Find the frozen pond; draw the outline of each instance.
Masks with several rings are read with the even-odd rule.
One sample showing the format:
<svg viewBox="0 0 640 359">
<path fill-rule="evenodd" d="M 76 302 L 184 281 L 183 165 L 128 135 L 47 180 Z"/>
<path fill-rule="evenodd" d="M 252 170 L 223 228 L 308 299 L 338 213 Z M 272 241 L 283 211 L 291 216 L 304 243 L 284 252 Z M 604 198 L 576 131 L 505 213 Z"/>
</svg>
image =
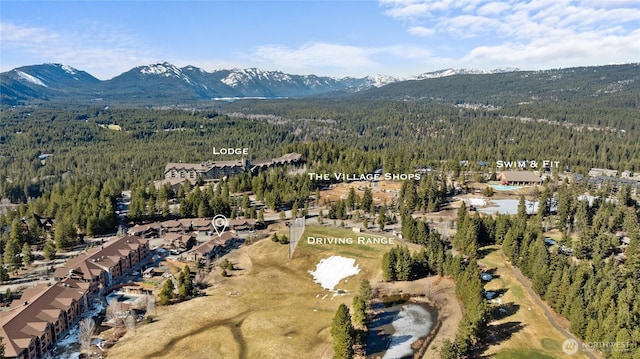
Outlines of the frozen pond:
<svg viewBox="0 0 640 359">
<path fill-rule="evenodd" d="M 517 210 L 519 202 L 519 199 L 501 199 L 499 200 L 491 200 L 487 207 L 480 208 L 476 209 L 483 214 L 493 214 L 497 213 L 502 214 L 508 214 L 513 215 L 517 214 Z M 526 214 L 537 214 L 539 201 L 532 202 L 532 201 L 525 200 L 526 210 Z"/>
<path fill-rule="evenodd" d="M 382 304 L 373 305 L 375 310 L 380 312 L 373 321 L 369 324 L 369 332 L 367 340 L 367 357 L 380 357 L 386 359 L 413 358 L 414 352 L 412 346 L 418 339 L 427 337 L 433 327 L 437 314 L 434 310 L 425 305 L 413 303 L 405 303 L 386 307 Z"/>
</svg>

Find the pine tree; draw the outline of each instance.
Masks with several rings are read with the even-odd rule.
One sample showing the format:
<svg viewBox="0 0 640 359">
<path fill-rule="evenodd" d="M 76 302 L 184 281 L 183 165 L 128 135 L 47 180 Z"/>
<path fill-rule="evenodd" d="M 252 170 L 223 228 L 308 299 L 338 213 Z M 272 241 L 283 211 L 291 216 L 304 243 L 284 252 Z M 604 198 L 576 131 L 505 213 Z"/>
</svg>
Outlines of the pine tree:
<svg viewBox="0 0 640 359">
<path fill-rule="evenodd" d="M 525 197 L 522 194 L 519 199 L 519 201 L 517 209 L 517 216 L 520 218 L 526 218 L 527 214 Z"/>
<path fill-rule="evenodd" d="M 401 281 L 406 281 L 410 279 L 412 274 L 412 259 L 408 249 L 406 246 L 395 247 L 396 251 L 397 250 L 395 271 L 397 279 Z"/>
<path fill-rule="evenodd" d="M 21 266 L 22 261 L 19 255 L 21 249 L 20 244 L 15 238 L 10 238 L 6 243 L 4 249 L 4 264 L 8 266 L 11 269 L 17 269 Z"/>
<path fill-rule="evenodd" d="M 162 305 L 168 305 L 173 297 L 174 286 L 172 278 L 168 278 L 165 282 L 161 291 L 159 294 L 159 303 Z"/>
<path fill-rule="evenodd" d="M 356 326 L 363 328 L 365 327 L 366 318 L 367 304 L 366 300 L 359 294 L 353 297 L 353 320 Z"/>
<path fill-rule="evenodd" d="M 179 286 L 178 290 L 179 294 L 180 300 L 183 300 L 190 296 L 194 294 L 195 290 L 193 283 L 190 276 L 190 269 L 187 264 L 180 273 L 178 280 Z"/>
<path fill-rule="evenodd" d="M 5 281 L 9 279 L 9 274 L 6 269 L 3 265 L 0 265 L 0 281 Z"/>
<path fill-rule="evenodd" d="M 22 260 L 23 264 L 27 266 L 33 263 L 33 256 L 30 245 L 29 244 L 25 242 L 22 248 Z"/>
<path fill-rule="evenodd" d="M 388 282 L 389 281 L 396 281 L 396 253 L 394 249 L 392 249 L 383 255 L 382 262 L 383 280 Z"/>
<path fill-rule="evenodd" d="M 348 307 L 344 304 L 340 304 L 334 317 L 332 322 L 331 333 L 333 340 L 334 354 L 334 358 L 339 359 L 352 359 L 355 353 L 353 348 L 355 331 L 352 324 Z"/>
<path fill-rule="evenodd" d="M 366 279 L 363 279 L 360 284 L 358 294 L 366 301 L 373 299 L 373 294 L 370 282 Z"/>
<path fill-rule="evenodd" d="M 378 214 L 377 223 L 381 231 L 384 230 L 385 224 L 385 216 L 382 210 L 380 210 L 380 212 Z"/>
<path fill-rule="evenodd" d="M 50 240 L 47 240 L 44 245 L 44 247 L 43 254 L 46 260 L 50 260 L 55 259 L 56 251 L 56 246 L 54 242 Z"/>
<path fill-rule="evenodd" d="M 351 210 L 354 210 L 356 206 L 357 203 L 356 202 L 357 197 L 355 191 L 353 187 L 351 187 L 349 191 L 349 193 L 346 199 L 346 203 L 347 207 Z"/>
<path fill-rule="evenodd" d="M 367 187 L 364 192 L 363 197 L 360 204 L 360 208 L 364 211 L 371 213 L 373 213 L 374 209 L 373 200 L 372 194 L 370 189 Z"/>
</svg>

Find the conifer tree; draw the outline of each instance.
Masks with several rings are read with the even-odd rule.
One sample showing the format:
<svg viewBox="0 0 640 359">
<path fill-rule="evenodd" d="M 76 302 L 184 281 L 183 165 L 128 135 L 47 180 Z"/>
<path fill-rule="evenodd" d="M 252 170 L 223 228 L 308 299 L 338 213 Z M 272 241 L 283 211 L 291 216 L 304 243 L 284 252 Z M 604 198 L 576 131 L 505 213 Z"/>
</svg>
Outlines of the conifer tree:
<svg viewBox="0 0 640 359">
<path fill-rule="evenodd" d="M 365 328 L 366 319 L 367 303 L 365 299 L 360 294 L 356 294 L 353 299 L 353 321 L 355 325 L 361 328 Z"/>
<path fill-rule="evenodd" d="M 172 278 L 168 278 L 165 282 L 161 291 L 159 294 L 159 303 L 162 305 L 168 305 L 173 297 L 174 286 Z"/>
<path fill-rule="evenodd" d="M 354 355 L 354 350 L 353 348 L 355 331 L 352 324 L 348 307 L 344 304 L 340 304 L 332 321 L 331 334 L 333 339 L 334 355 L 334 359 L 351 359 Z"/>
<path fill-rule="evenodd" d="M 33 263 L 33 255 L 31 250 L 31 246 L 27 243 L 26 242 L 23 244 L 22 251 L 22 261 L 24 265 L 29 265 Z"/>
<path fill-rule="evenodd" d="M 396 281 L 396 253 L 393 249 L 383 255 L 382 261 L 383 281 Z"/>
</svg>

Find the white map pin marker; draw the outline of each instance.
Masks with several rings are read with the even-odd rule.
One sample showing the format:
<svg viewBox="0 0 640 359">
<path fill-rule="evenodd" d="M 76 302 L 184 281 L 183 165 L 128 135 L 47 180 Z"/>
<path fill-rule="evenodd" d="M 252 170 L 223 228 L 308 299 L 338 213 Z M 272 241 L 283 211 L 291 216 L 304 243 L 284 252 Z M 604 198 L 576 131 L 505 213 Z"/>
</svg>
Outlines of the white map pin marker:
<svg viewBox="0 0 640 359">
<path fill-rule="evenodd" d="M 225 232 L 228 226 L 229 222 L 227 218 L 223 215 L 219 214 L 212 219 L 212 224 L 219 238 Z"/>
</svg>

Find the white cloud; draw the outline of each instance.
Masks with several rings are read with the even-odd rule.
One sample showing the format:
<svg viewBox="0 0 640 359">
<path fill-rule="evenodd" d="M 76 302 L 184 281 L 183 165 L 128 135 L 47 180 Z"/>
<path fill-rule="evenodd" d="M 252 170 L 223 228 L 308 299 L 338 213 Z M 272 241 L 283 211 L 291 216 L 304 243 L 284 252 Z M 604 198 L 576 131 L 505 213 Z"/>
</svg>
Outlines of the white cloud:
<svg viewBox="0 0 640 359">
<path fill-rule="evenodd" d="M 461 15 L 442 21 L 438 26 L 439 31 L 453 34 L 461 38 L 467 38 L 479 36 L 495 32 L 502 32 L 507 30 L 507 25 L 497 20 L 490 18 L 481 16 L 469 15 Z"/>
<path fill-rule="evenodd" d="M 150 63 L 158 60 L 149 56 L 150 51 L 124 30 L 98 23 L 86 23 L 81 32 L 64 32 L 36 26 L 23 26 L 8 22 L 0 22 L 0 33 L 2 34 L 1 49 L 19 53 L 40 62 L 57 62 L 69 65 L 88 72 L 101 79 L 106 79 L 119 74 L 143 63 Z M 26 65 L 23 63 L 15 65 Z"/>
<path fill-rule="evenodd" d="M 254 52 L 245 56 L 260 67 L 284 69 L 285 68 L 305 72 L 312 70 L 329 70 L 333 71 L 340 70 L 351 70 L 370 67 L 375 67 L 375 62 L 371 60 L 370 55 L 371 53 L 364 49 L 358 47 L 346 45 L 334 44 L 323 42 L 313 42 L 302 45 L 298 48 L 292 48 L 281 45 L 266 45 L 256 48 Z"/>
<path fill-rule="evenodd" d="M 385 15 L 401 21 L 409 34 L 419 37 L 429 35 L 432 42 L 443 41 L 435 35 L 446 36 L 448 46 L 441 45 L 441 50 L 464 55 L 449 56 L 454 63 L 470 61 L 462 66 L 508 66 L 543 68 L 551 66 L 595 65 L 613 62 L 637 62 L 640 43 L 637 30 L 640 24 L 640 2 L 629 0 L 588 0 L 582 1 L 530 0 L 380 0 L 379 4 Z M 473 48 L 469 48 L 469 38 L 474 38 Z M 449 38 L 462 40 L 458 45 Z"/>
<path fill-rule="evenodd" d="M 334 76 L 340 77 L 345 76 L 364 76 L 376 73 L 389 73 L 390 64 L 397 64 L 398 62 L 413 63 L 432 57 L 431 51 L 424 47 L 410 44 L 403 44 L 375 47 L 361 47 L 323 42 L 310 42 L 295 48 L 288 47 L 283 45 L 267 45 L 258 47 L 252 53 L 241 55 L 245 62 L 249 62 L 256 66 L 266 69 L 276 69 L 291 73 L 306 74 L 313 73 L 317 75 Z M 403 75 L 407 75 L 403 70 Z"/>
<path fill-rule="evenodd" d="M 430 36 L 434 35 L 436 31 L 433 29 L 428 28 L 421 26 L 413 26 L 408 29 L 408 33 L 418 36 L 424 36 L 422 37 Z"/>
<path fill-rule="evenodd" d="M 484 5 L 477 10 L 477 13 L 482 16 L 497 15 L 509 9 L 510 5 L 504 2 L 492 2 Z"/>
<path fill-rule="evenodd" d="M 495 46 L 479 46 L 470 51 L 468 55 L 464 57 L 463 61 L 473 64 L 492 64 L 497 67 L 502 66 L 513 66 L 533 68 L 540 68 L 539 64 L 545 64 L 545 68 L 554 67 L 565 67 L 569 64 L 576 66 L 625 62 L 637 62 L 637 56 L 640 52 L 640 29 L 626 36 L 603 36 L 599 33 L 594 32 L 561 36 L 551 39 L 537 39 L 527 43 L 506 43 Z"/>
</svg>

